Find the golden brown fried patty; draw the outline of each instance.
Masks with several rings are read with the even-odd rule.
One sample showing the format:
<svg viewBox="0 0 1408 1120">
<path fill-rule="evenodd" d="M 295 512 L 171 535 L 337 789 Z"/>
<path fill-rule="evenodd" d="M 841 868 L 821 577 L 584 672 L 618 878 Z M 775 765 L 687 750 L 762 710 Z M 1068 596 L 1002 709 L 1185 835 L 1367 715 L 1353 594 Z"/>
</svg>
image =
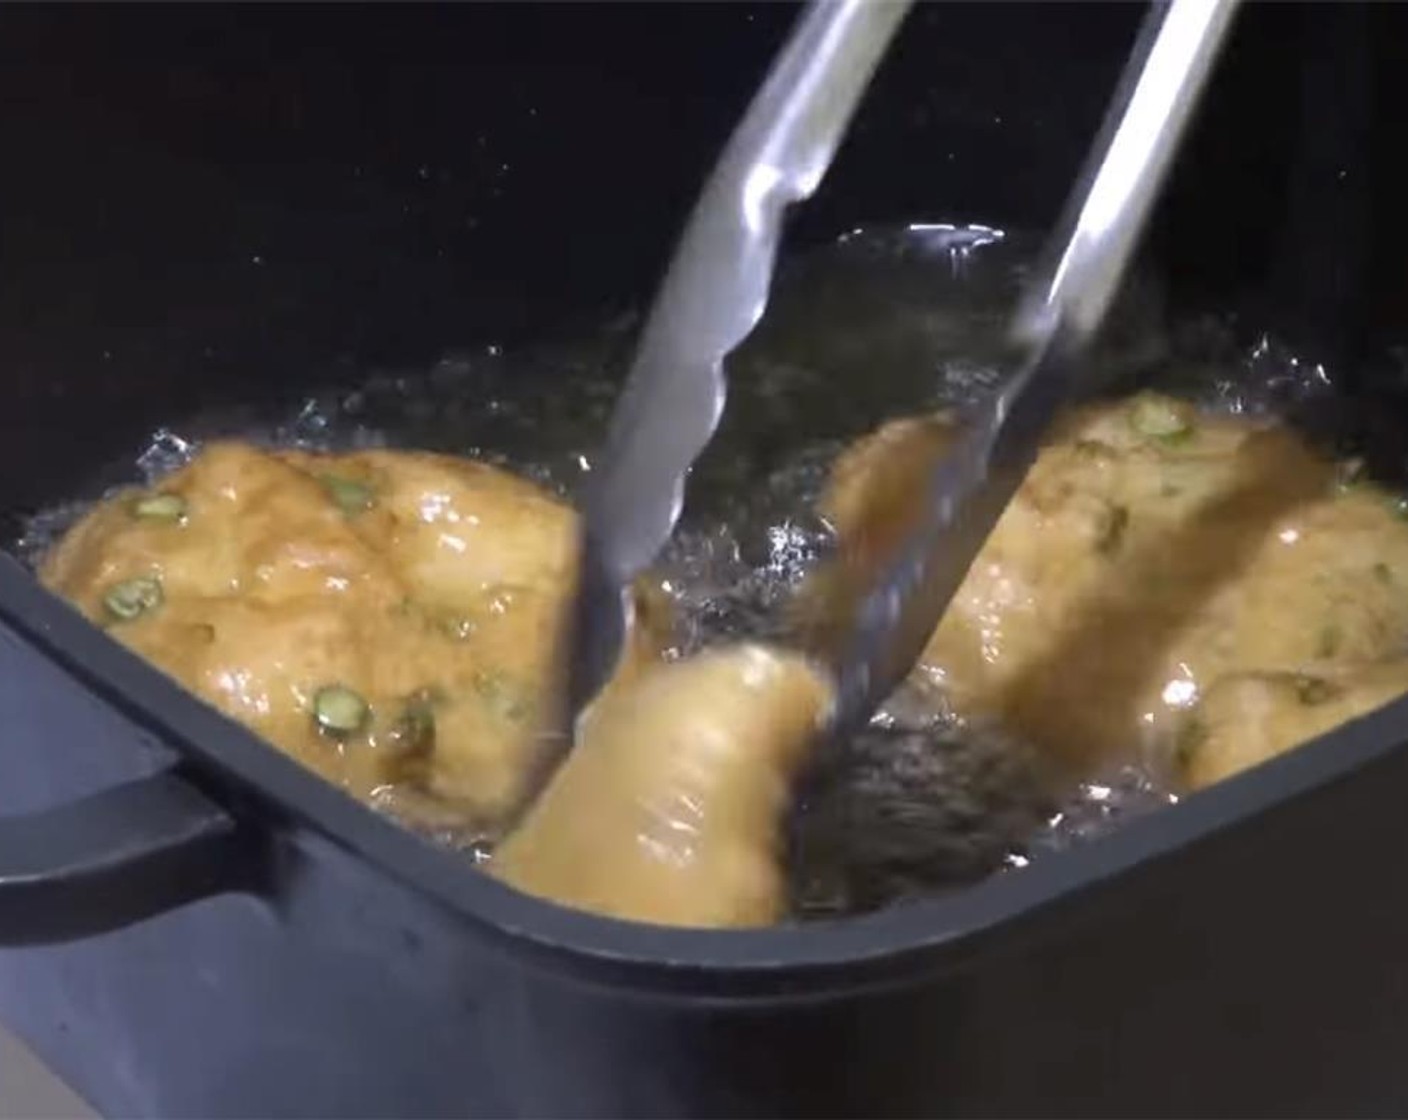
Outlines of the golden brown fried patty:
<svg viewBox="0 0 1408 1120">
<path fill-rule="evenodd" d="M 605 914 L 672 925 L 731 927 L 765 925 L 783 916 L 785 892 L 780 866 L 779 824 L 789 799 L 791 780 L 831 703 L 830 683 L 798 656 L 745 644 L 650 668 L 634 683 L 604 697 L 588 712 L 576 746 L 528 817 L 493 857 L 490 871 L 527 891 Z"/>
<path fill-rule="evenodd" d="M 926 650 L 924 661 L 960 712 L 990 715 L 1079 770 L 1132 746 L 1169 747 L 1187 710 L 1225 678 L 1246 673 L 1308 674 L 1397 656 L 1408 635 L 1408 527 L 1389 494 L 1370 483 L 1343 485 L 1340 470 L 1285 427 L 1233 416 L 1206 416 L 1171 398 L 1149 394 L 1076 412 L 1057 427 L 976 560 Z M 837 526 L 852 565 L 863 570 L 869 551 L 896 531 L 885 495 L 949 437 L 945 419 L 897 421 L 859 443 L 838 461 L 822 510 Z M 1223 736 L 1207 738 L 1202 761 L 1184 772 L 1199 785 L 1259 757 Z M 1341 705 L 1320 710 L 1343 719 L 1393 694 L 1393 686 L 1346 690 Z M 1268 740 L 1283 750 L 1301 741 L 1323 722 L 1317 717 L 1298 727 L 1288 720 Z"/>
<path fill-rule="evenodd" d="M 574 579 L 574 513 L 538 487 L 495 467 L 440 455 L 385 451 L 322 455 L 220 442 L 151 491 L 123 493 L 96 506 L 59 544 L 41 565 L 43 582 L 191 690 L 325 777 L 363 798 L 382 798 L 431 827 L 492 822 L 513 800 L 548 715 L 562 611 Z M 653 655 L 649 625 L 638 628 L 630 666 Z"/>
</svg>

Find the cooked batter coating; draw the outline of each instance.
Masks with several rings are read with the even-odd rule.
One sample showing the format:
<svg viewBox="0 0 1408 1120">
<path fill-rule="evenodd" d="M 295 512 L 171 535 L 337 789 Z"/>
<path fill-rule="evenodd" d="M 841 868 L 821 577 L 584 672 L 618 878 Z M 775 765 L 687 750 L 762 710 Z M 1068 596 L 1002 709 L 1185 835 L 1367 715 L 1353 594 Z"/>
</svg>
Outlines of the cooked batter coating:
<svg viewBox="0 0 1408 1120">
<path fill-rule="evenodd" d="M 1228 675 L 1212 685 L 1195 709 L 1185 715 L 1176 740 L 1175 760 L 1181 779 L 1193 788 L 1209 785 L 1307 742 L 1408 693 L 1408 660 L 1395 659 L 1387 661 L 1334 667 L 1313 673 L 1251 673 Z"/>
<path fill-rule="evenodd" d="M 533 483 L 488 465 L 441 455 L 381 450 L 331 456 L 218 442 L 150 491 L 124 492 L 94 507 L 41 565 L 41 580 L 120 640 L 208 701 L 330 780 L 431 828 L 491 826 L 516 798 L 540 736 L 551 724 L 562 613 L 575 577 L 575 514 Z M 654 655 L 660 620 L 658 603 L 641 597 L 625 675 Z"/>
<path fill-rule="evenodd" d="M 1199 414 L 1188 404 L 1152 393 L 1075 411 L 1057 426 L 973 565 L 924 653 L 924 669 L 941 680 L 958 711 L 991 716 L 1079 772 L 1130 747 L 1168 748 L 1184 712 L 1223 677 L 1250 672 L 1303 673 L 1395 656 L 1408 638 L 1408 527 L 1393 497 L 1372 483 L 1352 479 L 1285 426 L 1236 416 Z M 952 438 L 945 417 L 889 424 L 848 451 L 836 466 L 822 510 L 837 526 L 852 579 L 872 562 L 875 546 L 897 531 L 895 505 L 869 499 L 909 479 Z M 1225 768 L 1211 764 L 1188 774 L 1196 782 Z"/>
<path fill-rule="evenodd" d="M 491 872 L 527 891 L 604 914 L 671 925 L 726 927 L 766 925 L 782 917 L 785 897 L 779 832 L 794 773 L 830 709 L 831 683 L 799 656 L 752 645 L 707 651 L 687 660 L 650 668 L 636 682 L 603 698 L 588 711 L 576 746 L 522 825 L 512 833 L 490 863 Z"/>
</svg>

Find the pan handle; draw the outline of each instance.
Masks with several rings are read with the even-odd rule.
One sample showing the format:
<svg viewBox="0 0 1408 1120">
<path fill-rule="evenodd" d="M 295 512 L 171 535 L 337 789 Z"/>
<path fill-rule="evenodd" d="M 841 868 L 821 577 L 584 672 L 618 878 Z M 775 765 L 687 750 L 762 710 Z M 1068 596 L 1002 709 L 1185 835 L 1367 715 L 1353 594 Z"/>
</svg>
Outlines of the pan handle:
<svg viewBox="0 0 1408 1120">
<path fill-rule="evenodd" d="M 115 930 L 190 902 L 217 894 L 252 890 L 252 846 L 236 819 L 171 768 L 52 809 L 23 816 L 0 817 L 0 948 L 66 941 Z"/>
</svg>

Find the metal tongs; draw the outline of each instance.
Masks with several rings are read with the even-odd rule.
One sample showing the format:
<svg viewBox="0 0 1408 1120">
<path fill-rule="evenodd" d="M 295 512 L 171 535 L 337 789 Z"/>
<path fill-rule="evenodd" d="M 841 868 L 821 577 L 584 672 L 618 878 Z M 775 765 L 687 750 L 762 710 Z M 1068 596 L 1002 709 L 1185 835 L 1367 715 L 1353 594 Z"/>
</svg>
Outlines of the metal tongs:
<svg viewBox="0 0 1408 1120">
<path fill-rule="evenodd" d="M 705 187 L 652 310 L 604 446 L 583 497 L 583 544 L 568 691 L 573 716 L 589 703 L 617 666 L 629 621 L 631 581 L 654 561 L 677 523 L 689 469 L 714 433 L 727 396 L 722 361 L 750 332 L 764 313 L 785 206 L 811 196 L 829 165 L 859 100 L 909 7 L 909 0 L 815 0 L 804 13 Z M 1237 0 L 1173 0 L 1154 9 L 1141 33 L 1087 167 L 1052 245 L 1058 250 L 1016 314 L 1014 337 L 1027 355 L 1020 371 L 967 420 L 959 445 L 932 466 L 927 484 L 914 487 L 911 526 L 869 582 L 838 607 L 845 621 L 827 648 L 813 650 L 835 673 L 839 689 L 835 728 L 859 727 L 912 669 L 967 569 L 1034 459 L 1042 434 L 1078 382 L 1083 348 L 1104 317 L 1226 31 Z"/>
</svg>

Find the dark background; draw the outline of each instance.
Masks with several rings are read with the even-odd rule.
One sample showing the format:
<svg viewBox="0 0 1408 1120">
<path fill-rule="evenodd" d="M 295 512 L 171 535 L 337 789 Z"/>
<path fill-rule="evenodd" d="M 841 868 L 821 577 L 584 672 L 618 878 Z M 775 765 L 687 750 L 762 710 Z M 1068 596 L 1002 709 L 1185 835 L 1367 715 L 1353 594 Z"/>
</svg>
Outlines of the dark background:
<svg viewBox="0 0 1408 1120">
<path fill-rule="evenodd" d="M 790 4 L 8 6 L 0 8 L 0 369 L 32 432 L 0 451 L 0 469 L 16 470 L 56 430 L 98 453 L 123 446 L 160 416 L 285 385 L 355 377 L 370 367 L 425 364 L 450 347 L 522 339 L 648 297 L 699 183 L 796 12 Z M 1251 315 L 1348 365 L 1380 351 L 1404 321 L 1404 176 L 1397 161 L 1407 21 L 1401 5 L 1250 5 L 1245 9 L 1148 245 L 1178 297 L 1208 304 L 1235 298 Z M 1134 4 L 921 4 L 902 33 L 826 186 L 793 225 L 794 243 L 826 238 L 859 222 L 952 219 L 1040 229 L 1054 219 L 1100 116 L 1144 8 Z"/>
</svg>

